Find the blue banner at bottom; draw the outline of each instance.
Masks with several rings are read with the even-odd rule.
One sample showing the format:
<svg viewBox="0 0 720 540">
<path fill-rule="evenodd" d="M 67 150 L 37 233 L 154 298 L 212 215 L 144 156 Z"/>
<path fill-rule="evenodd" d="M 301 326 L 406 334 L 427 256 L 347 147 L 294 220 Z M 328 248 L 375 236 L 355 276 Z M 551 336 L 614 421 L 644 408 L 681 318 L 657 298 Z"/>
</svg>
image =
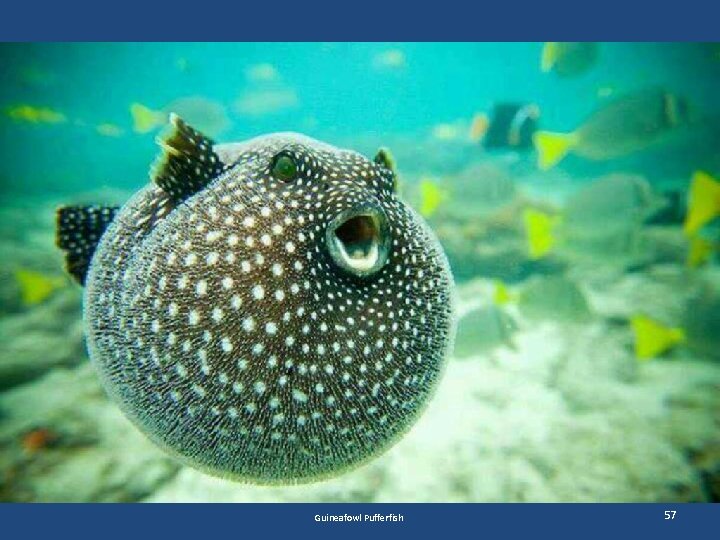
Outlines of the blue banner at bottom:
<svg viewBox="0 0 720 540">
<path fill-rule="evenodd" d="M 3 539 L 70 538 L 74 540 L 103 538 L 144 539 L 265 539 L 281 537 L 294 538 L 362 538 L 449 537 L 506 539 L 511 538 L 529 539 L 534 535 L 552 535 L 553 540 L 561 538 L 689 538 L 694 534 L 716 534 L 720 523 L 720 506 L 713 504 L 668 504 L 283 504 L 208 504 L 196 505 L 174 504 L 0 504 L 0 515 Z"/>
</svg>

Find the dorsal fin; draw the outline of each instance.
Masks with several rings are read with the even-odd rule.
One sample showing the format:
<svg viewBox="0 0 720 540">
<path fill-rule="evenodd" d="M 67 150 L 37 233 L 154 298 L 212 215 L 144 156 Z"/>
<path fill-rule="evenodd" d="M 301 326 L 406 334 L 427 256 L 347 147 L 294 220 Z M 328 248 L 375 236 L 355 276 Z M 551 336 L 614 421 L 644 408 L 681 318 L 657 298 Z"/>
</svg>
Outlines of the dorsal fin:
<svg viewBox="0 0 720 540">
<path fill-rule="evenodd" d="M 56 245 L 65 252 L 66 269 L 80 284 L 84 285 L 90 261 L 102 235 L 117 213 L 120 207 L 100 206 L 67 206 L 58 209 L 56 215 Z"/>
<path fill-rule="evenodd" d="M 201 190 L 206 186 L 224 170 L 225 166 L 213 149 L 214 142 L 209 138 L 191 127 L 176 114 L 171 113 L 169 119 L 170 125 L 166 133 L 158 139 L 158 143 L 161 147 L 162 151 L 151 171 L 151 179 L 176 202 L 180 202 Z"/>
</svg>

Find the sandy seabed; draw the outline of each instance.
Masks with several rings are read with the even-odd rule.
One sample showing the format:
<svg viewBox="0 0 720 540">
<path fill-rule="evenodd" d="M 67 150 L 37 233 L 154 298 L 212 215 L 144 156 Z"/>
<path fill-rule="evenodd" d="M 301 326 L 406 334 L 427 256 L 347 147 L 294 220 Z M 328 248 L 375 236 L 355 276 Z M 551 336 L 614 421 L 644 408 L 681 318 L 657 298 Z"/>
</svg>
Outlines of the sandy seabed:
<svg viewBox="0 0 720 540">
<path fill-rule="evenodd" d="M 434 400 L 409 434 L 384 455 L 365 466 L 329 481 L 300 486 L 268 487 L 244 485 L 213 478 L 179 464 L 149 443 L 105 396 L 83 350 L 79 288 L 63 289 L 37 308 L 4 315 L 0 323 L 0 499 L 18 501 L 223 501 L 246 502 L 354 501 L 371 502 L 429 501 L 453 502 L 548 501 L 718 501 L 718 474 L 720 470 L 720 363 L 698 358 L 682 347 L 668 357 L 640 363 L 633 356 L 631 331 L 616 320 L 631 315 L 640 301 L 658 312 L 676 310 L 697 288 L 696 280 L 686 279 L 683 267 L 670 266 L 647 273 L 624 274 L 604 280 L 594 273 L 575 276 L 587 296 L 594 315 L 584 323 L 527 319 L 517 311 L 511 338 L 488 348 L 486 330 L 464 331 L 461 320 L 486 305 L 493 292 L 491 282 L 478 278 L 459 286 L 460 336 L 463 345 L 484 344 L 478 355 L 450 359 Z M 24 436 L 36 429 L 47 429 L 54 437 L 44 448 L 31 452 L 22 446 Z M 701 278 L 718 283 L 717 269 L 709 268 Z M 47 236 L 37 239 L 37 245 L 44 245 Z"/>
</svg>

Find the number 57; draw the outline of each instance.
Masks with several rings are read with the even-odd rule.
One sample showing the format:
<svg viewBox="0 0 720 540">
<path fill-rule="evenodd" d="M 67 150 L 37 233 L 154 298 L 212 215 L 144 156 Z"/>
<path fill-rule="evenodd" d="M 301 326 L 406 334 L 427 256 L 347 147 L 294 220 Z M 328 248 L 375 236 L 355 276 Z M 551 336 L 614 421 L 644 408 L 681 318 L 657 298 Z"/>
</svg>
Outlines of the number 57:
<svg viewBox="0 0 720 540">
<path fill-rule="evenodd" d="M 665 518 L 663 519 L 668 520 L 673 520 L 675 517 L 676 513 L 677 512 L 673 510 L 671 511 L 666 511 L 664 512 Z"/>
</svg>

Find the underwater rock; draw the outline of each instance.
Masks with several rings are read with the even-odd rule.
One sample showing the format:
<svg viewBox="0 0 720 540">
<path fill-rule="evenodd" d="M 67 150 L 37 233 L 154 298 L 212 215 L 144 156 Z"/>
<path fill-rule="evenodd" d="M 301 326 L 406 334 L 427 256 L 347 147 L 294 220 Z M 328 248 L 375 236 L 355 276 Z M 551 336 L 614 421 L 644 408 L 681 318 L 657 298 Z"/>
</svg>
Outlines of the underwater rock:
<svg viewBox="0 0 720 540">
<path fill-rule="evenodd" d="M 612 272 L 603 272 L 584 269 L 580 272 L 574 270 L 572 276 L 583 283 L 583 287 L 593 311 L 603 318 L 621 321 L 628 320 L 638 313 L 643 313 L 678 325 L 684 315 L 687 304 L 691 297 L 697 294 L 701 286 L 700 275 L 688 272 L 683 266 L 673 265 L 659 265 L 650 268 L 643 272 L 625 273 L 619 270 Z"/>
<path fill-rule="evenodd" d="M 21 289 L 20 285 L 15 278 L 15 271 L 9 268 L 0 268 L 0 314 L 4 315 L 16 313 L 22 311 L 23 307 L 21 300 Z"/>
<path fill-rule="evenodd" d="M 536 449 L 540 459 L 546 459 L 553 467 L 555 475 L 552 482 L 556 496 L 561 500 L 573 499 L 578 502 L 658 502 L 671 500 L 682 502 L 701 502 L 706 500 L 696 471 L 687 461 L 682 451 L 673 447 L 654 432 L 653 428 L 643 428 L 641 424 L 652 420 L 628 411 L 613 410 L 611 414 L 599 415 L 590 413 L 578 416 L 553 432 L 543 446 Z M 548 460 L 547 451 L 553 445 L 558 451 Z M 567 440 L 572 440 L 573 444 L 568 445 Z"/>
<path fill-rule="evenodd" d="M 695 467 L 699 469 L 702 480 L 703 487 L 707 497 L 708 502 L 716 503 L 720 502 L 720 443 L 716 441 L 697 451 L 691 453 L 690 458 Z"/>
<path fill-rule="evenodd" d="M 87 359 L 83 345 L 83 329 L 80 320 L 80 291 L 72 287 L 61 291 L 44 303 L 36 305 L 21 313 L 0 319 L 0 390 L 30 381 L 56 366 L 71 366 Z"/>
<path fill-rule="evenodd" d="M 689 299 L 681 324 L 684 330 L 688 347 L 700 357 L 720 361 L 720 290 L 707 285 L 702 288 L 698 294 Z"/>
<path fill-rule="evenodd" d="M 548 384 L 562 393 L 569 409 L 575 412 L 602 410 L 607 407 L 618 407 L 621 403 L 637 398 L 637 388 L 631 385 L 637 381 L 639 374 L 638 361 L 628 352 L 627 337 L 621 329 L 602 323 L 593 324 L 573 327 L 572 331 L 565 329 L 566 334 L 562 350 L 557 363 L 553 365 L 548 378 Z M 588 348 L 588 343 L 593 343 L 592 347 Z M 587 384 L 591 379 L 595 384 Z"/>
<path fill-rule="evenodd" d="M 85 359 L 84 349 L 81 344 L 82 332 L 82 325 L 75 325 L 74 330 L 66 335 L 54 336 L 42 333 L 34 333 L 28 332 L 9 345 L 3 345 L 0 349 L 0 354 L 3 358 L 0 362 L 0 391 L 30 381 L 56 366 L 68 366 L 73 365 Z"/>
<path fill-rule="evenodd" d="M 158 450 L 138 432 L 106 398 L 90 365 L 86 364 L 74 369 L 58 369 L 31 383 L 0 394 L 0 409 L 5 414 L 0 429 L 0 501 L 51 501 L 74 502 L 105 501 L 136 501 L 150 494 L 177 473 L 178 465 Z M 54 433 L 53 443 L 29 452 L 23 441 L 30 430 L 48 429 Z"/>
</svg>

